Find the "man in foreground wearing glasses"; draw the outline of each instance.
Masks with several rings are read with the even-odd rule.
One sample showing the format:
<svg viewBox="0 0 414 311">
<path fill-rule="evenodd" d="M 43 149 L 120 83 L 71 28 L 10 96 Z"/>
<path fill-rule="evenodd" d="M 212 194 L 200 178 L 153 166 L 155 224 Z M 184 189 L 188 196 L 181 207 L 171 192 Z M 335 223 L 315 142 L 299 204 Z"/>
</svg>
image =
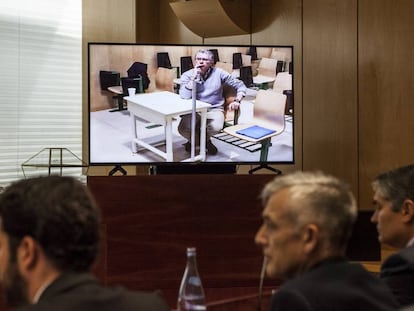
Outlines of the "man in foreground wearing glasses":
<svg viewBox="0 0 414 311">
<path fill-rule="evenodd" d="M 194 85 L 196 85 L 196 99 L 210 104 L 212 106 L 208 109 L 207 116 L 207 131 L 206 144 L 207 154 L 214 155 L 218 152 L 217 147 L 212 143 L 210 138 L 221 130 L 224 125 L 225 100 L 223 96 L 223 87 L 226 85 L 236 90 L 236 96 L 234 101 L 229 104 L 227 108 L 229 111 L 238 109 L 241 101 L 246 94 L 247 89 L 243 82 L 222 69 L 214 67 L 214 55 L 210 50 L 202 49 L 197 52 L 195 58 L 195 67 L 181 74 L 179 95 L 186 100 L 192 98 L 192 90 Z M 192 114 L 187 114 L 182 116 L 178 127 L 179 132 L 187 141 L 184 146 L 186 151 L 190 153 L 191 147 L 191 126 Z M 196 119 L 195 142 L 199 146 L 201 116 L 197 114 Z"/>
</svg>

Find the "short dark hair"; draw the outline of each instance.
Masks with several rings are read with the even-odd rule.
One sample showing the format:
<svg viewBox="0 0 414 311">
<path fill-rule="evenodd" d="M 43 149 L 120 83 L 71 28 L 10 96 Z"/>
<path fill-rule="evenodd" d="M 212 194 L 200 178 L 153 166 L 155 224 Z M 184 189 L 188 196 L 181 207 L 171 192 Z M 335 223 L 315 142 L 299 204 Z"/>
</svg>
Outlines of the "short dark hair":
<svg viewBox="0 0 414 311">
<path fill-rule="evenodd" d="M 20 180 L 7 187 L 4 192 L 0 194 L 0 215 L 2 228 L 9 237 L 11 242 L 11 252 L 13 256 L 22 238 L 26 236 L 32 237 L 43 249 L 47 257 L 56 268 L 62 271 L 69 271 L 84 272 L 89 270 L 97 257 L 99 246 L 99 235 L 100 215 L 94 199 L 86 187 L 79 181 L 72 177 L 48 176 Z"/>
<path fill-rule="evenodd" d="M 409 199 L 414 201 L 414 165 L 406 165 L 380 174 L 376 177 L 372 183 L 373 190 L 378 192 L 385 199 L 391 202 L 393 211 L 397 211 L 401 209 L 404 200 Z"/>
</svg>

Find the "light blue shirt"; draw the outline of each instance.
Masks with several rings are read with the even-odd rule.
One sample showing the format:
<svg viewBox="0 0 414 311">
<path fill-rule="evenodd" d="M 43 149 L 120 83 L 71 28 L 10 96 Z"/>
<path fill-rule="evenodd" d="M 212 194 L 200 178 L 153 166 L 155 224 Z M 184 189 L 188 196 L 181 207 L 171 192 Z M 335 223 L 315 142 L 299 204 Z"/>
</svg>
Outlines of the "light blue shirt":
<svg viewBox="0 0 414 311">
<path fill-rule="evenodd" d="M 196 99 L 211 104 L 213 108 L 222 108 L 224 104 L 223 91 L 223 86 L 226 84 L 236 89 L 237 94 L 237 98 L 243 98 L 246 94 L 247 88 L 243 82 L 220 68 L 211 67 L 205 79 L 202 78 L 197 85 Z M 180 80 L 180 88 L 179 93 L 182 98 L 189 99 L 192 97 L 192 90 L 187 88 L 186 86 L 195 74 L 194 69 L 190 69 L 182 74 Z"/>
</svg>

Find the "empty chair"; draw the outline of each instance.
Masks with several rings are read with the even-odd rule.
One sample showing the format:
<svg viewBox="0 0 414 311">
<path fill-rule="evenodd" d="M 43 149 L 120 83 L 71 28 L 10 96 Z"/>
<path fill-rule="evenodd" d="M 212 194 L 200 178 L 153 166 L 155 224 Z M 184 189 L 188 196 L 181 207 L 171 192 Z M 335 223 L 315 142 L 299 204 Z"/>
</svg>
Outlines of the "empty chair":
<svg viewBox="0 0 414 311">
<path fill-rule="evenodd" d="M 281 93 L 282 93 L 287 90 L 292 90 L 292 75 L 287 72 L 279 72 L 276 76 L 273 86 L 273 90 L 278 92 Z"/>
<path fill-rule="evenodd" d="M 242 66 L 251 66 L 251 55 L 244 54 L 240 55 L 242 56 Z"/>
<path fill-rule="evenodd" d="M 222 130 L 228 134 L 237 138 L 252 143 L 246 148 L 259 144 L 261 145 L 260 150 L 260 162 L 266 162 L 272 137 L 282 134 L 285 128 L 285 115 L 286 95 L 270 90 L 259 90 L 255 101 L 253 105 L 253 114 L 252 118 L 246 118 L 244 124 L 240 123 L 236 125 L 226 127 Z M 244 111 L 241 110 L 240 113 L 240 119 Z M 236 145 L 240 148 L 240 143 Z M 233 139 L 230 143 L 234 144 Z"/>
<path fill-rule="evenodd" d="M 214 64 L 220 61 L 218 50 L 219 49 L 208 49 L 213 53 L 214 59 Z"/>
<path fill-rule="evenodd" d="M 292 75 L 288 72 L 279 72 L 277 75 L 273 85 L 273 90 L 280 93 L 284 94 L 287 96 L 287 100 L 285 113 L 288 114 L 292 114 L 293 110 L 293 100 L 292 83 L 293 83 L 292 79 Z"/>
<path fill-rule="evenodd" d="M 192 57 L 190 56 L 184 56 L 180 57 L 180 72 L 181 74 L 193 68 L 194 67 Z"/>
<path fill-rule="evenodd" d="M 128 77 L 131 78 L 137 78 L 142 77 L 142 81 L 143 89 L 144 90 L 148 89 L 150 82 L 150 80 L 148 76 L 147 69 L 148 65 L 144 63 L 140 62 L 134 62 L 127 71 Z"/>
<path fill-rule="evenodd" d="M 120 73 L 116 71 L 106 71 L 103 70 L 99 71 L 99 76 L 100 86 L 101 90 L 103 90 L 107 91 L 109 87 L 114 86 L 119 86 L 120 84 Z"/>
<path fill-rule="evenodd" d="M 261 75 L 272 77 L 276 77 L 277 60 L 275 59 L 262 57 L 260 61 L 257 70 L 258 70 L 258 74 Z"/>
<path fill-rule="evenodd" d="M 157 55 L 157 67 L 169 68 L 170 69 L 172 68 L 168 52 L 158 52 Z"/>
<path fill-rule="evenodd" d="M 109 88 L 117 95 L 113 97 L 117 99 L 118 108 L 117 109 L 109 110 L 112 112 L 125 110 L 127 109 L 124 105 L 124 97 L 129 95 L 128 92 L 128 88 L 135 88 L 135 92 L 138 93 L 142 93 L 143 91 L 142 77 L 131 78 L 127 77 L 121 77 L 120 80 L 120 86 L 118 87 Z"/>
<path fill-rule="evenodd" d="M 176 77 L 176 73 L 174 69 L 170 69 L 162 67 L 158 67 L 155 78 L 155 83 L 156 91 L 167 91 L 174 92 L 174 78 Z"/>
<path fill-rule="evenodd" d="M 135 88 L 135 93 L 143 93 L 143 90 L 142 77 L 131 78 L 127 77 L 122 77 L 121 80 L 121 84 L 122 88 L 123 96 L 128 96 L 128 88 Z"/>
<path fill-rule="evenodd" d="M 280 71 L 281 73 L 284 69 L 285 62 L 283 61 L 279 60 L 277 61 L 276 70 L 276 76 Z"/>
<path fill-rule="evenodd" d="M 248 50 L 247 54 L 251 56 L 251 60 L 256 60 L 258 59 L 257 54 L 257 47 L 255 46 L 250 46 Z"/>
<path fill-rule="evenodd" d="M 246 87 L 250 87 L 254 86 L 253 80 L 252 67 L 253 66 L 242 66 L 240 69 L 240 75 L 239 79 L 243 81 L 246 86 Z"/>
<path fill-rule="evenodd" d="M 262 57 L 260 61 L 257 70 L 258 74 L 253 77 L 254 83 L 260 87 L 258 88 L 261 88 L 266 89 L 270 87 L 271 83 L 273 83 L 276 77 L 276 73 L 277 61 L 276 59 L 266 58 Z"/>
<path fill-rule="evenodd" d="M 277 60 L 286 61 L 287 57 L 286 53 L 285 51 L 281 51 L 279 50 L 273 49 L 271 53 L 270 58 L 272 58 Z"/>
<path fill-rule="evenodd" d="M 242 55 L 241 53 L 237 52 L 238 53 L 233 53 L 232 58 L 233 69 L 239 69 L 243 66 Z"/>
<path fill-rule="evenodd" d="M 214 65 L 216 68 L 220 68 L 227 72 L 231 74 L 233 70 L 232 67 L 233 67 L 231 63 L 222 62 L 218 62 Z"/>
</svg>

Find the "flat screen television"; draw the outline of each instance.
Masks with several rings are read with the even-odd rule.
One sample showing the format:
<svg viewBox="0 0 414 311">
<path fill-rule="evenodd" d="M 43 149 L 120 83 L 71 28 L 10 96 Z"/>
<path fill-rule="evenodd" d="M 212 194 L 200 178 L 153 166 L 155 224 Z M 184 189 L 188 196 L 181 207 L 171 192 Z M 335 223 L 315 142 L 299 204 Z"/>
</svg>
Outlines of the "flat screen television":
<svg viewBox="0 0 414 311">
<path fill-rule="evenodd" d="M 184 45 L 112 43 L 92 42 L 88 44 L 88 99 L 89 165 L 143 165 L 166 166 L 171 165 L 183 167 L 218 165 L 265 165 L 290 164 L 294 163 L 294 125 L 293 46 L 261 45 L 254 46 L 240 45 Z M 200 49 L 211 49 L 218 59 L 214 66 L 218 67 L 245 83 L 248 91 L 241 104 L 238 120 L 233 111 L 225 112 L 224 131 L 210 138 L 219 151 L 214 155 L 199 155 L 200 149 L 189 152 L 185 150 L 186 139 L 180 135 L 177 128 L 181 115 L 174 110 L 180 98 L 179 92 L 181 71 L 192 70 L 195 54 Z M 236 121 L 239 126 L 247 125 L 271 128 L 277 122 L 283 122 L 284 127 L 268 138 L 242 139 L 227 133 L 226 129 L 234 128 Z M 265 105 L 259 103 L 259 96 L 271 94 L 265 92 L 277 92 L 283 95 L 284 107 L 282 115 L 274 102 Z M 130 97 L 121 84 L 125 77 L 137 79 L 139 83 Z M 163 55 L 170 65 L 159 69 L 159 55 Z M 223 98 L 232 96 L 232 90 L 224 87 Z M 194 105 L 195 101 L 186 99 L 186 105 Z M 233 64 L 233 60 L 237 60 L 237 64 Z M 181 67 L 186 62 L 185 69 Z"/>
</svg>

